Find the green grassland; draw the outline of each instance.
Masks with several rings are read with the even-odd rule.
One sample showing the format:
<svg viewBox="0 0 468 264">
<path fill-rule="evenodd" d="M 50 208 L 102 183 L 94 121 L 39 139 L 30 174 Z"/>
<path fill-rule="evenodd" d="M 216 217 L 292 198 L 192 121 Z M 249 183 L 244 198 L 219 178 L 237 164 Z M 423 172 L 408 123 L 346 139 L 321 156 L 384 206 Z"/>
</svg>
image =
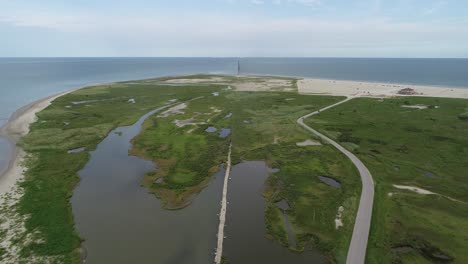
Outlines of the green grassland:
<svg viewBox="0 0 468 264">
<path fill-rule="evenodd" d="M 166 208 L 171 209 L 180 209 L 190 204 L 191 199 L 207 185 L 212 175 L 217 172 L 219 167 L 226 159 L 229 142 L 229 138 L 219 138 L 217 133 L 208 133 L 204 131 L 208 126 L 226 127 L 230 127 L 229 122 L 223 118 L 227 113 L 221 109 L 224 100 L 224 96 L 216 96 L 210 95 L 183 102 L 189 106 L 181 111 L 184 112 L 166 117 L 154 115 L 145 122 L 141 133 L 133 141 L 134 147 L 130 153 L 155 161 L 158 166 L 158 171 L 147 173 L 143 184 L 148 187 L 150 191 L 163 200 Z M 183 121 L 188 120 L 186 125 L 179 127 L 175 124 L 176 120 Z M 227 87 L 211 86 L 219 92 Z"/>
<path fill-rule="evenodd" d="M 406 97 L 382 100 L 366 98 L 356 99 L 308 119 L 307 123 L 340 143 L 358 155 L 370 170 L 376 183 L 376 192 L 372 225 L 367 258 L 367 263 L 416 263 L 449 262 L 452 257 L 454 263 L 468 263 L 468 203 L 468 173 L 468 163 L 466 158 L 468 153 L 468 122 L 460 117 L 466 112 L 468 100 L 433 98 Z M 416 186 L 442 195 L 422 195 L 409 191 L 396 189 L 393 184 Z M 391 249 L 400 246 L 412 247 L 411 252 L 401 253 Z M 401 107 L 403 105 L 417 105 L 427 105 L 428 109 L 413 109 Z M 443 254 L 450 257 L 444 261 Z M 459 200 L 453 201 L 443 196 Z"/>
<path fill-rule="evenodd" d="M 351 162 L 329 145 L 298 147 L 296 143 L 312 138 L 311 134 L 306 131 L 296 123 L 297 118 L 320 108 L 334 103 L 343 99 L 339 97 L 321 96 L 299 96 L 294 93 L 284 92 L 282 93 L 235 93 L 228 96 L 233 112 L 233 122 L 236 126 L 232 136 L 233 148 L 233 160 L 265 160 L 271 168 L 275 168 L 279 170 L 271 175 L 267 182 L 268 189 L 263 194 L 269 202 L 266 214 L 266 225 L 269 235 L 279 241 L 284 245 L 288 246 L 279 209 L 273 203 L 283 200 L 287 201 L 290 207 L 287 213 L 295 229 L 296 239 L 299 243 L 297 248 L 290 248 L 300 252 L 309 244 L 319 248 L 337 262 L 344 263 L 348 244 L 352 230 L 360 189 L 359 177 Z M 339 180 L 343 187 L 337 190 L 321 182 L 317 176 L 330 176 Z M 336 231 L 334 221 L 339 206 L 343 206 L 347 209 L 343 216 L 344 227 Z"/>
</svg>

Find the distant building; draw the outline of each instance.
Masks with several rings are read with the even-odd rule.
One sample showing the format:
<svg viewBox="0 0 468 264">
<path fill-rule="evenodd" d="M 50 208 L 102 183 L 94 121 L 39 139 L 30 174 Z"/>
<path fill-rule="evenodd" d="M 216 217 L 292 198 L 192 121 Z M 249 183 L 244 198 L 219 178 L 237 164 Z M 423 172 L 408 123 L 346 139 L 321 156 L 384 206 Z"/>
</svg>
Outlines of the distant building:
<svg viewBox="0 0 468 264">
<path fill-rule="evenodd" d="M 399 92 L 398 90 L 398 94 L 405 95 L 416 95 L 417 93 L 414 89 L 410 88 L 403 88 L 405 89 L 401 89 Z"/>
</svg>

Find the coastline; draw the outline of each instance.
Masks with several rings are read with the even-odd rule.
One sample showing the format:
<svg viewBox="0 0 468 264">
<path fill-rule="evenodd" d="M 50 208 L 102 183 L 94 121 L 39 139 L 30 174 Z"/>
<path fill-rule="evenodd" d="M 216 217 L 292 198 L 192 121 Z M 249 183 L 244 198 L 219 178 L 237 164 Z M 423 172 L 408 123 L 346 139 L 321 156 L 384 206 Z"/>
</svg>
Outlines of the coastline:
<svg viewBox="0 0 468 264">
<path fill-rule="evenodd" d="M 300 78 L 297 83 L 299 94 L 312 94 L 323 95 L 344 96 L 367 97 L 383 97 L 406 96 L 453 98 L 468 99 L 468 88 L 435 86 L 392 83 L 372 82 L 364 81 L 340 80 L 328 79 Z M 409 88 L 414 89 L 417 94 L 409 95 L 398 94 L 398 91 L 405 88 Z"/>
<path fill-rule="evenodd" d="M 3 203 L 6 196 L 14 190 L 23 177 L 24 170 L 23 161 L 27 154 L 19 147 L 16 144 L 20 138 L 29 132 L 29 126 L 37 120 L 36 114 L 46 108 L 56 99 L 62 96 L 78 90 L 74 89 L 68 91 L 49 96 L 22 107 L 13 113 L 7 123 L 0 127 L 0 136 L 4 136 L 7 140 L 9 145 L 11 146 L 10 151 L 11 156 L 4 172 L 0 171 L 0 202 Z M 463 95 L 468 93 L 468 89 L 444 88 L 421 86 L 383 84 L 363 82 L 356 82 L 350 81 L 345 85 L 346 81 L 330 80 L 321 80 L 318 84 L 316 79 L 299 79 L 298 82 L 305 82 L 308 87 L 303 86 L 299 89 L 298 94 L 304 94 L 300 89 L 310 89 L 305 91 L 314 95 L 326 94 L 331 95 L 351 93 L 351 97 L 383 97 L 406 96 L 393 93 L 393 92 L 403 88 L 412 87 L 418 87 L 418 92 L 424 93 L 412 96 L 427 96 L 453 98 L 468 98 Z M 423 90 L 428 88 L 437 89 L 441 90 L 430 94 L 430 90 Z M 324 93 L 316 92 L 316 89 L 329 89 Z M 328 82 L 327 87 L 322 82 Z M 269 91 L 275 92 L 274 88 Z M 361 88 L 365 86 L 367 90 Z M 463 90 L 461 91 L 453 91 L 455 90 Z M 463 92 L 461 94 L 456 92 Z"/>
<path fill-rule="evenodd" d="M 297 77 L 297 86 L 299 94 L 363 97 L 375 97 L 416 96 L 429 97 L 452 98 L 468 99 L 468 88 L 445 87 L 407 84 L 373 82 L 345 80 L 306 78 Z M 19 139 L 29 132 L 29 125 L 36 120 L 36 114 L 49 106 L 51 102 L 59 97 L 83 88 L 94 85 L 102 85 L 103 83 L 96 83 L 80 87 L 46 97 L 35 101 L 22 107 L 15 111 L 4 125 L 0 129 L 0 137 L 4 137 L 9 143 L 11 148 L 10 159 L 6 167 L 0 171 L 0 203 L 3 195 L 13 188 L 16 183 L 22 176 L 22 168 L 21 163 L 25 154 L 23 150 L 16 145 Z M 404 88 L 412 88 L 418 93 L 414 95 L 402 95 L 397 92 Z M 177 78 L 182 76 L 176 76 L 160 77 L 165 79 Z M 282 77 L 280 76 L 270 76 L 273 77 Z M 104 83 L 109 84 L 116 82 Z M 257 89 L 251 88 L 252 91 Z"/>
<path fill-rule="evenodd" d="M 11 147 L 10 159 L 5 169 L 0 172 L 0 204 L 2 204 L 4 200 L 4 195 L 12 190 L 16 184 L 23 176 L 23 168 L 22 164 L 25 153 L 17 144 L 20 138 L 28 133 L 30 124 L 36 121 L 36 114 L 47 107 L 56 99 L 62 96 L 77 90 L 76 88 L 68 91 L 63 92 L 40 99 L 20 108 L 12 114 L 8 121 L 0 129 L 0 136 L 5 138 L 7 140 Z"/>
</svg>

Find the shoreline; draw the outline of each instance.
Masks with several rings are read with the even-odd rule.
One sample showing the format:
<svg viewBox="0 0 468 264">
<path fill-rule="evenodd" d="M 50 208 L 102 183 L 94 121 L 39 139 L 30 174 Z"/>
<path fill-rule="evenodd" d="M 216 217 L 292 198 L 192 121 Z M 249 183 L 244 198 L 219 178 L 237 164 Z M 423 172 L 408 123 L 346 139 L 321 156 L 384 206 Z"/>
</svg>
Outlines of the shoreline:
<svg viewBox="0 0 468 264">
<path fill-rule="evenodd" d="M 361 81 L 311 78 L 300 78 L 297 83 L 298 93 L 303 94 L 329 95 L 338 96 L 371 97 L 393 97 L 397 96 L 408 97 L 430 97 L 451 98 L 468 99 L 468 87 L 464 88 L 458 87 L 441 86 L 419 85 L 414 84 L 392 83 Z M 416 93 L 411 95 L 398 94 L 398 91 L 406 88 L 414 89 Z"/>
<path fill-rule="evenodd" d="M 11 148 L 9 155 L 8 154 L 9 160 L 5 168 L 0 171 L 0 204 L 2 204 L 4 200 L 3 196 L 14 188 L 16 184 L 23 176 L 23 168 L 22 164 L 25 154 L 26 154 L 17 144 L 20 138 L 29 132 L 29 126 L 36 121 L 36 114 L 47 107 L 56 99 L 62 96 L 77 90 L 78 89 L 71 89 L 71 90 L 63 92 L 37 100 L 22 107 L 15 111 L 4 125 L 0 129 L 0 137 L 4 137 L 10 146 Z"/>
<path fill-rule="evenodd" d="M 468 99 L 468 88 L 422 85 L 395 83 L 390 83 L 363 81 L 311 78 L 303 77 L 272 75 L 254 75 L 246 74 L 242 76 L 261 77 L 267 78 L 274 77 L 297 78 L 297 82 L 298 94 L 309 95 L 322 95 L 341 96 L 364 97 L 393 97 L 397 96 L 408 97 L 430 97 L 451 98 Z M 66 91 L 51 95 L 28 104 L 16 110 L 0 128 L 0 137 L 4 137 L 10 146 L 9 161 L 4 169 L 0 169 L 0 196 L 6 193 L 4 183 L 8 181 L 6 178 L 11 172 L 15 166 L 19 166 L 24 154 L 21 148 L 16 145 L 19 139 L 29 132 L 29 125 L 35 121 L 35 114 L 48 106 L 54 100 L 59 97 L 80 89 L 96 85 L 112 84 L 117 82 L 109 82 L 105 83 L 93 83 Z M 398 91 L 405 88 L 410 88 L 415 90 L 419 94 L 411 95 L 398 94 Z M 163 79 L 176 79 L 187 75 L 175 75 L 177 76 L 153 77 L 148 79 L 162 78 Z M 238 76 L 227 74 L 205 74 L 209 76 Z M 122 82 L 127 82 L 133 80 L 127 80 Z"/>
<path fill-rule="evenodd" d="M 430 97 L 451 98 L 468 99 L 468 88 L 422 85 L 395 83 L 390 83 L 331 79 L 309 78 L 291 76 L 267 75 L 254 75 L 246 74 L 245 76 L 270 78 L 268 77 L 274 77 L 297 78 L 297 82 L 298 94 L 307 95 L 320 95 L 362 97 L 376 97 L 380 98 L 400 96 L 405 97 Z M 93 83 L 39 99 L 20 108 L 14 112 L 3 126 L 0 127 L 0 137 L 4 137 L 10 146 L 9 160 L 5 168 L 0 170 L 0 197 L 15 185 L 9 182 L 11 174 L 23 174 L 15 167 L 21 167 L 20 164 L 25 154 L 22 149 L 17 146 L 18 140 L 29 132 L 29 125 L 34 122 L 36 118 L 35 114 L 48 106 L 54 100 L 59 97 L 80 89 L 96 85 L 112 84 L 117 82 L 108 82 L 106 83 Z M 398 94 L 398 91 L 405 88 L 410 88 L 415 90 L 419 94 L 411 95 Z M 162 78 L 163 79 L 176 79 L 187 75 L 175 75 L 177 76 L 153 77 L 148 79 Z M 236 76 L 238 75 L 220 74 L 205 74 L 209 76 Z M 119 81 L 120 82 L 127 82 L 133 80 Z M 17 179 L 15 182 L 21 177 L 15 175 Z M 4 186 L 7 182 L 8 188 Z"/>
<path fill-rule="evenodd" d="M 307 80 L 333 81 L 342 82 L 351 82 L 362 83 L 375 84 L 398 85 L 408 87 L 413 86 L 417 86 L 433 88 L 461 89 L 468 89 L 468 84 L 464 86 L 461 85 L 455 86 L 440 84 L 421 84 L 406 82 L 390 82 L 374 80 L 360 80 L 344 79 L 336 78 L 336 79 L 324 77 L 310 77 L 294 75 L 279 75 L 257 74 L 247 74 L 249 73 L 242 74 L 242 72 L 239 76 L 244 77 L 266 77 L 264 78 L 273 77 L 278 77 L 295 79 L 300 80 L 306 79 Z M 233 74 L 232 75 L 228 74 L 201 74 L 204 75 L 237 76 Z M 188 75 L 180 75 L 183 76 L 190 76 Z"/>
</svg>

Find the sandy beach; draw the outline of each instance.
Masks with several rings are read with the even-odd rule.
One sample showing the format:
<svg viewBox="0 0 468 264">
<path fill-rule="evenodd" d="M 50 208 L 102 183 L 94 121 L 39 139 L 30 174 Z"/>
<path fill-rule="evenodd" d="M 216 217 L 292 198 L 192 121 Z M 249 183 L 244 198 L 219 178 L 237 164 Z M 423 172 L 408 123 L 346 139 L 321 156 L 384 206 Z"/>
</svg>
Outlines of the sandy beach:
<svg viewBox="0 0 468 264">
<path fill-rule="evenodd" d="M 405 96 L 397 93 L 402 89 L 407 88 L 414 89 L 417 94 L 411 96 L 439 97 L 448 98 L 463 98 L 468 99 L 468 89 L 459 88 L 413 85 L 400 84 L 380 83 L 338 80 L 316 79 L 311 79 L 307 78 L 298 80 L 298 92 L 302 94 L 318 94 L 340 96 L 369 97 L 382 97 Z"/>
<path fill-rule="evenodd" d="M 38 100 L 19 109 L 11 116 L 9 120 L 4 126 L 0 128 L 0 136 L 7 138 L 12 146 L 13 150 L 11 154 L 11 159 L 6 169 L 2 172 L 0 172 L 0 204 L 3 204 L 3 196 L 14 188 L 16 184 L 23 176 L 23 168 L 21 164 L 25 155 L 24 151 L 16 145 L 20 138 L 28 133 L 30 124 L 36 120 L 36 114 L 50 105 L 51 102 L 57 98 L 73 91 L 72 89 L 71 91 L 64 92 Z"/>
</svg>

